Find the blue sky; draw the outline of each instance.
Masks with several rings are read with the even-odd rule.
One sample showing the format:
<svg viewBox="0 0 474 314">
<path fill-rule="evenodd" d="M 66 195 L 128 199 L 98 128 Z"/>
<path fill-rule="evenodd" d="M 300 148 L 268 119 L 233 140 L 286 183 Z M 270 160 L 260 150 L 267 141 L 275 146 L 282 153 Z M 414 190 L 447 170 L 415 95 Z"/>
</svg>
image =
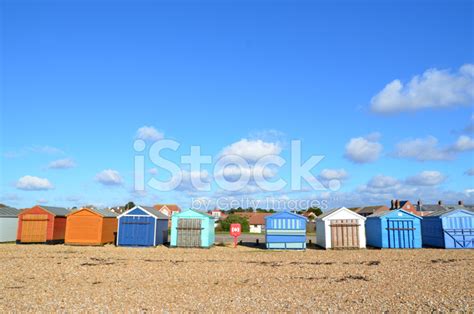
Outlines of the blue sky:
<svg viewBox="0 0 474 314">
<path fill-rule="evenodd" d="M 100 206 L 123 204 L 129 200 L 145 204 L 176 203 L 189 208 L 192 198 L 215 199 L 221 195 L 215 185 L 210 192 L 195 191 L 184 186 L 173 192 L 160 192 L 149 189 L 144 193 L 134 193 L 134 140 L 138 137 L 162 137 L 178 141 L 181 145 L 177 152 L 166 152 L 163 156 L 174 161 L 189 153 L 190 145 L 200 145 L 202 153 L 217 157 L 228 151 L 235 152 L 244 146 L 253 151 L 269 149 L 289 161 L 291 140 L 302 140 L 304 158 L 319 154 L 326 157 L 312 171 L 322 181 L 339 180 L 342 188 L 337 191 L 283 191 L 270 193 L 249 189 L 226 196 L 230 198 L 326 199 L 330 206 L 388 203 L 391 197 L 432 202 L 442 199 L 449 202 L 474 199 L 474 155 L 473 122 L 474 88 L 473 1 L 355 1 L 351 2 L 269 1 L 78 1 L 2 1 L 1 5 L 2 24 L 1 93 L 1 133 L 0 202 L 19 207 L 28 207 L 38 203 L 66 206 L 93 204 Z M 168 179 L 167 173 L 158 169 L 147 159 L 146 178 Z M 291 173 L 288 164 L 271 175 L 288 180 Z M 212 182 L 212 165 L 206 169 Z"/>
</svg>

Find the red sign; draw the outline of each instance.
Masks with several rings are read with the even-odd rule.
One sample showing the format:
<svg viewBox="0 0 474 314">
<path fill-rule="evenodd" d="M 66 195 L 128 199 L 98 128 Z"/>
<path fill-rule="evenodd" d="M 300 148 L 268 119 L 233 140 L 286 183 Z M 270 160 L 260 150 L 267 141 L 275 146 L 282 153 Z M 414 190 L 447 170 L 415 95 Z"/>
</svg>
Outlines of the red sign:
<svg viewBox="0 0 474 314">
<path fill-rule="evenodd" d="M 238 246 L 237 245 L 237 239 L 241 234 L 241 225 L 237 223 L 235 223 L 230 225 L 230 235 L 234 237 L 234 247 Z"/>
<path fill-rule="evenodd" d="M 241 225 L 237 223 L 235 223 L 230 225 L 230 235 L 236 237 L 240 236 L 241 234 Z"/>
</svg>

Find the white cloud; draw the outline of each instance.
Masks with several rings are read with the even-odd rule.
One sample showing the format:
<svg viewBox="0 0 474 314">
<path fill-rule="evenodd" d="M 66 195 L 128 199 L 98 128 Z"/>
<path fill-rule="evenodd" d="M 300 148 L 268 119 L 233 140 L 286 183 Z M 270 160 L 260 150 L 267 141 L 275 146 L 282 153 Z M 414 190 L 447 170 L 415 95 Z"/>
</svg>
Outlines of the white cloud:
<svg viewBox="0 0 474 314">
<path fill-rule="evenodd" d="M 48 168 L 51 169 L 65 169 L 72 168 L 76 166 L 76 164 L 73 159 L 67 158 L 65 159 L 61 159 L 53 161 L 50 164 L 49 162 Z"/>
<path fill-rule="evenodd" d="M 259 139 L 255 140 L 241 139 L 241 140 L 230 145 L 224 148 L 221 154 L 222 156 L 229 155 L 236 155 L 241 157 L 249 161 L 256 161 L 261 158 L 268 155 L 277 155 L 281 153 L 282 149 L 280 144 L 271 142 L 265 142 Z"/>
<path fill-rule="evenodd" d="M 352 161 L 356 163 L 367 163 L 372 162 L 378 159 L 383 148 L 381 144 L 377 142 L 380 137 L 380 133 L 372 133 L 365 137 L 361 137 L 353 138 L 346 144 L 345 151 L 345 157 Z"/>
<path fill-rule="evenodd" d="M 178 186 L 179 176 L 173 176 L 166 185 L 170 187 L 177 185 L 175 189 L 181 191 L 191 192 L 198 191 L 202 191 L 206 190 L 210 182 L 210 175 L 207 170 L 193 171 L 181 170 L 181 181 Z"/>
<path fill-rule="evenodd" d="M 467 175 L 470 176 L 474 176 L 474 168 L 471 168 L 465 171 L 466 176 Z"/>
<path fill-rule="evenodd" d="M 474 101 L 474 64 L 466 64 L 461 67 L 458 72 L 453 73 L 448 70 L 429 69 L 421 75 L 415 75 L 405 86 L 401 81 L 397 79 L 386 85 L 383 90 L 373 97 L 371 101 L 371 110 L 378 113 L 394 113 L 404 111 L 411 111 L 426 108 L 439 108 L 463 105 L 471 105 Z"/>
<path fill-rule="evenodd" d="M 37 202 L 39 204 L 47 204 L 49 201 L 46 199 L 45 199 L 41 198 L 43 199 L 38 199 Z"/>
<path fill-rule="evenodd" d="M 420 186 L 431 186 L 438 185 L 443 182 L 445 181 L 446 177 L 441 173 L 437 171 L 423 171 L 418 174 L 414 176 L 410 177 L 406 179 L 406 183 L 411 185 Z"/>
<path fill-rule="evenodd" d="M 27 175 L 22 177 L 16 182 L 16 187 L 21 190 L 34 191 L 45 190 L 49 190 L 54 188 L 52 184 L 50 183 L 48 179 Z"/>
<path fill-rule="evenodd" d="M 371 178 L 367 184 L 367 186 L 371 188 L 382 189 L 388 188 L 399 185 L 399 181 L 395 178 L 389 176 L 381 175 L 377 175 L 372 178 Z"/>
<path fill-rule="evenodd" d="M 461 136 L 460 136 L 453 146 L 452 149 L 459 152 L 467 151 L 472 150 L 474 149 L 474 139 L 468 136 L 464 135 L 463 135 Z"/>
<path fill-rule="evenodd" d="M 432 136 L 429 136 L 425 138 L 420 138 L 407 140 L 400 142 L 396 145 L 394 156 L 398 158 L 405 158 L 414 159 L 419 161 L 438 160 L 449 160 L 454 158 L 454 156 L 449 150 L 445 149 L 441 149 L 438 145 L 438 139 Z"/>
<path fill-rule="evenodd" d="M 348 176 L 348 174 L 346 170 L 344 169 L 323 169 L 320 174 L 319 177 L 323 180 L 343 180 L 347 178 Z"/>
<path fill-rule="evenodd" d="M 136 138 L 139 139 L 146 141 L 156 141 L 160 140 L 164 138 L 164 134 L 153 127 L 151 126 L 144 126 L 140 128 L 139 128 L 136 133 Z"/>
<path fill-rule="evenodd" d="M 110 169 L 106 169 L 99 173 L 95 176 L 96 181 L 104 185 L 112 186 L 116 185 L 120 185 L 124 182 L 119 172 L 115 170 Z"/>
</svg>

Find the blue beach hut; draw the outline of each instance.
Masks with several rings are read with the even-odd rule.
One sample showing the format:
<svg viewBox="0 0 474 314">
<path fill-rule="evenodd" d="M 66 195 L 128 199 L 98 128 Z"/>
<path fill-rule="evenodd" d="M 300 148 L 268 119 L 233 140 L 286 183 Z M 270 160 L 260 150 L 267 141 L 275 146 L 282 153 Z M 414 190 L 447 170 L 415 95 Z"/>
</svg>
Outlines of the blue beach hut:
<svg viewBox="0 0 474 314">
<path fill-rule="evenodd" d="M 380 248 L 395 248 L 399 249 L 412 248 L 422 248 L 421 225 L 422 218 L 416 215 L 400 209 L 398 210 L 393 210 L 377 213 L 367 217 L 365 228 L 366 232 L 367 245 Z"/>
<path fill-rule="evenodd" d="M 120 246 L 146 246 L 144 247 L 154 246 L 168 242 L 168 217 L 152 207 L 146 206 L 136 206 L 118 216 L 117 245 Z"/>
<path fill-rule="evenodd" d="M 423 245 L 451 249 L 474 248 L 474 213 L 465 209 L 459 208 L 435 212 L 423 218 L 422 225 L 422 235 Z"/>
<path fill-rule="evenodd" d="M 267 249 L 306 249 L 306 230 L 307 218 L 297 214 L 289 212 L 280 212 L 266 217 L 265 218 L 266 233 L 265 237 Z"/>
<path fill-rule="evenodd" d="M 199 247 L 208 248 L 214 245 L 215 240 L 214 217 L 202 212 L 196 211 L 189 209 L 172 215 L 171 234 L 171 238 L 170 247 Z"/>
</svg>

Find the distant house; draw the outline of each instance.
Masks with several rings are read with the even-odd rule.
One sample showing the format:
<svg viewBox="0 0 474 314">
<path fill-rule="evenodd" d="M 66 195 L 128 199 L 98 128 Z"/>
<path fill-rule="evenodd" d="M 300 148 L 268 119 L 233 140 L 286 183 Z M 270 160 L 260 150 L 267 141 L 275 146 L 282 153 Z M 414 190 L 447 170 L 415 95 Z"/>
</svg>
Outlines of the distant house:
<svg viewBox="0 0 474 314">
<path fill-rule="evenodd" d="M 214 209 L 210 211 L 209 210 L 209 214 L 217 220 L 218 220 L 222 217 L 223 213 L 222 210 L 215 208 L 217 209 Z"/>
<path fill-rule="evenodd" d="M 410 201 L 406 200 L 401 200 L 403 201 L 397 200 L 392 200 L 390 210 L 398 210 L 400 209 L 411 213 L 419 216 L 423 216 L 422 215 L 420 212 L 418 212 L 416 208 Z"/>
<path fill-rule="evenodd" d="M 419 213 L 420 216 L 426 216 L 431 214 L 435 212 L 445 211 L 446 209 L 442 204 L 441 200 L 440 202 L 439 200 L 437 204 L 423 204 L 420 200 L 417 202 L 416 209 Z"/>
<path fill-rule="evenodd" d="M 170 218 L 173 214 L 181 212 L 181 210 L 179 206 L 175 204 L 156 204 L 158 205 L 154 205 L 154 208 L 162 213 Z"/>
<path fill-rule="evenodd" d="M 366 206 L 358 208 L 354 211 L 364 217 L 367 217 L 373 214 L 391 210 L 386 206 L 384 205 L 377 205 L 373 206 Z"/>
<path fill-rule="evenodd" d="M 448 204 L 444 205 L 444 203 L 442 206 L 449 210 L 461 208 L 474 212 L 474 204 L 464 204 L 464 202 L 460 200 L 457 204 Z"/>
<path fill-rule="evenodd" d="M 174 204 L 157 204 L 153 206 L 156 210 L 168 217 L 168 226 L 170 229 L 171 225 L 171 219 L 172 215 L 176 214 L 181 212 L 181 208 L 178 205 Z"/>
<path fill-rule="evenodd" d="M 249 212 L 237 212 L 234 214 L 244 217 L 248 219 L 249 223 L 249 232 L 252 233 L 261 233 L 265 231 L 265 217 L 266 217 L 273 214 L 271 213 Z"/>
</svg>

